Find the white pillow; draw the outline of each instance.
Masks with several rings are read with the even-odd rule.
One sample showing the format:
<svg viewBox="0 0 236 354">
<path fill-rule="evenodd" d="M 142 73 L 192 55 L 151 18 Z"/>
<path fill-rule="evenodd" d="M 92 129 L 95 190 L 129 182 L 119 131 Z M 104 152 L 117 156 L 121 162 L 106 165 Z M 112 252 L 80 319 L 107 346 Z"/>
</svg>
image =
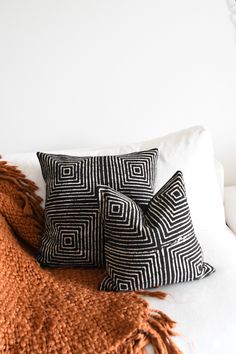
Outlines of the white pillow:
<svg viewBox="0 0 236 354">
<path fill-rule="evenodd" d="M 226 222 L 229 227 L 234 233 L 236 236 L 236 186 L 228 186 L 230 187 L 225 187 L 225 191 L 224 196 L 225 210 Z"/>
<path fill-rule="evenodd" d="M 222 201 L 224 201 L 224 168 L 222 164 L 217 160 L 215 160 L 215 168 L 217 180 L 220 190 Z"/>
<path fill-rule="evenodd" d="M 159 149 L 160 154 L 158 162 L 157 181 L 157 191 L 178 169 L 183 172 L 187 195 L 194 227 L 196 232 L 201 230 L 216 229 L 220 227 L 224 227 L 224 209 L 216 176 L 214 155 L 212 141 L 209 132 L 203 127 L 198 126 L 187 129 L 148 141 L 122 146 L 105 147 L 101 148 L 64 150 L 57 151 L 52 153 L 61 153 L 80 156 L 107 155 L 117 155 L 130 152 L 143 150 L 155 147 Z M 39 163 L 35 154 L 31 153 L 24 154 L 4 155 L 3 158 L 12 163 L 19 166 L 26 175 L 31 179 L 36 182 L 39 187 L 39 194 L 45 199 L 45 184 L 43 180 Z"/>
</svg>

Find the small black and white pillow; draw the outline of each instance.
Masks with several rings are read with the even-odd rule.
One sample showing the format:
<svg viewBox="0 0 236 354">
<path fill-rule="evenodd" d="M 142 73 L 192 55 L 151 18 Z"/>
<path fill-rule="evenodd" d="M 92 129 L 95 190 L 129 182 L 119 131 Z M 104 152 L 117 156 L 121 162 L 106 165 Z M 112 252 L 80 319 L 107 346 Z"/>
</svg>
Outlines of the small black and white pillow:
<svg viewBox="0 0 236 354">
<path fill-rule="evenodd" d="M 100 290 L 115 291 L 133 291 L 147 288 L 151 288 L 174 283 L 191 281 L 195 279 L 201 279 L 214 272 L 214 268 L 203 260 L 203 253 L 196 237 L 191 219 L 182 173 L 178 171 L 156 194 L 149 203 L 145 212 L 130 198 L 107 186 L 99 186 L 99 192 L 100 210 L 104 224 L 106 270 L 108 274 L 101 284 Z"/>
<path fill-rule="evenodd" d="M 145 207 L 154 194 L 156 179 L 158 149 L 150 149 L 150 150 L 115 156 L 100 156 L 82 157 L 37 153 L 46 185 L 45 222 L 45 230 L 38 260 L 42 265 L 50 267 L 104 267 L 103 240 L 103 227 L 100 216 L 97 192 L 97 185 L 102 184 L 107 185 L 121 192 L 135 200 L 141 207 Z"/>
</svg>

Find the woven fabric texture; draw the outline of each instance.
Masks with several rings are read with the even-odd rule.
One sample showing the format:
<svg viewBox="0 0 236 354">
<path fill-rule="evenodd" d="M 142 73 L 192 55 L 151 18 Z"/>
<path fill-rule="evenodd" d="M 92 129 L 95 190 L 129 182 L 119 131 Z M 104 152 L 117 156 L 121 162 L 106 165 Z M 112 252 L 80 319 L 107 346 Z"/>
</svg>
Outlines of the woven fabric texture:
<svg viewBox="0 0 236 354">
<path fill-rule="evenodd" d="M 60 270 L 56 269 L 45 270 L 39 266 L 32 254 L 38 247 L 42 230 L 42 210 L 40 206 L 40 199 L 36 197 L 35 192 L 36 187 L 21 174 L 16 168 L 9 166 L 4 162 L 0 160 L 0 270 L 0 353 L 17 354 L 27 354 L 31 353 L 44 354 L 51 353 L 72 354 L 88 354 L 145 353 L 145 344 L 152 343 L 155 354 L 177 354 L 181 353 L 172 340 L 174 322 L 160 311 L 152 312 L 145 300 L 135 293 L 109 293 L 98 291 L 98 286 L 104 275 L 102 270 L 96 269 L 91 270 L 75 269 Z"/>
<path fill-rule="evenodd" d="M 80 267 L 103 267 L 105 263 L 104 258 L 104 245 L 103 230 L 100 215 L 96 188 L 98 184 L 108 185 L 132 198 L 141 206 L 146 206 L 154 193 L 156 178 L 156 165 L 158 154 L 157 148 L 145 151 L 117 156 L 98 156 L 82 157 L 37 153 L 41 166 L 44 179 L 46 183 L 45 225 L 45 231 L 42 241 L 42 245 L 38 260 L 42 265 L 50 267 Z"/>
<path fill-rule="evenodd" d="M 201 279 L 211 274 L 215 270 L 212 266 L 204 261 L 203 253 L 194 231 L 187 199 L 182 171 L 177 171 L 153 197 L 144 212 L 139 207 L 133 200 L 109 187 L 105 186 L 99 188 L 100 209 L 104 223 L 106 269 L 108 274 L 101 284 L 101 290 L 127 291 L 158 287 L 164 285 Z"/>
</svg>

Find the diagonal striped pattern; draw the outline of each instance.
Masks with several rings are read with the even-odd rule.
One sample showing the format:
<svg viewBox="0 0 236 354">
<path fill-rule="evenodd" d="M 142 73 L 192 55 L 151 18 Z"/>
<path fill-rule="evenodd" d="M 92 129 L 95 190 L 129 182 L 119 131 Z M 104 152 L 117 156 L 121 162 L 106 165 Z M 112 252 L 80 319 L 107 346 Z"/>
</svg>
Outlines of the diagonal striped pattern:
<svg viewBox="0 0 236 354">
<path fill-rule="evenodd" d="M 42 241 L 41 250 L 38 259 L 42 265 L 53 267 L 68 266 L 104 266 L 103 226 L 101 222 L 97 191 L 97 185 L 104 184 L 118 190 L 133 199 L 139 205 L 144 208 L 153 196 L 156 178 L 156 164 L 158 156 L 158 149 L 152 149 L 147 151 L 117 156 L 110 156 L 78 157 L 37 153 L 41 166 L 44 179 L 46 183 L 45 226 L 45 231 Z"/>
<path fill-rule="evenodd" d="M 99 192 L 100 210 L 104 224 L 106 270 L 108 274 L 101 284 L 101 290 L 124 291 L 131 291 L 140 289 L 151 288 L 167 284 L 190 281 L 203 278 L 214 271 L 213 267 L 203 261 L 203 256 L 201 248 L 195 235 L 187 201 L 182 172 L 178 171 L 157 193 L 150 201 L 145 212 L 130 198 L 106 186 L 99 186 Z"/>
</svg>

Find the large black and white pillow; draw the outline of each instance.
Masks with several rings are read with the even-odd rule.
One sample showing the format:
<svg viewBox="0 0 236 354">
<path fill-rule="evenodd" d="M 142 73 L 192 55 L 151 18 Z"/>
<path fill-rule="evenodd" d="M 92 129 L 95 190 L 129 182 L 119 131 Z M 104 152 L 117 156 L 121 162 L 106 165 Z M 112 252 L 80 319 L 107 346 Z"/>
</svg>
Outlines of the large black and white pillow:
<svg viewBox="0 0 236 354">
<path fill-rule="evenodd" d="M 191 219 L 182 173 L 178 171 L 156 194 L 148 204 L 146 211 L 142 210 L 132 199 L 106 186 L 99 187 L 100 210 L 104 223 L 106 269 L 108 274 L 102 282 L 100 289 L 111 291 L 134 291 L 140 289 L 151 288 L 167 284 L 190 281 L 203 278 L 214 271 L 213 267 L 203 261 L 203 256 L 201 248 L 196 237 Z"/>
<path fill-rule="evenodd" d="M 110 156 L 79 157 L 41 153 L 37 153 L 46 185 L 45 222 L 45 231 L 38 260 L 42 265 L 51 267 L 72 266 L 104 266 L 103 241 L 103 227 L 99 211 L 99 205 L 97 193 L 97 185 L 104 184 L 120 191 L 131 198 L 142 207 L 146 206 L 154 193 L 156 177 L 156 166 L 158 155 L 158 149 L 156 149 L 123 155 Z"/>
</svg>

